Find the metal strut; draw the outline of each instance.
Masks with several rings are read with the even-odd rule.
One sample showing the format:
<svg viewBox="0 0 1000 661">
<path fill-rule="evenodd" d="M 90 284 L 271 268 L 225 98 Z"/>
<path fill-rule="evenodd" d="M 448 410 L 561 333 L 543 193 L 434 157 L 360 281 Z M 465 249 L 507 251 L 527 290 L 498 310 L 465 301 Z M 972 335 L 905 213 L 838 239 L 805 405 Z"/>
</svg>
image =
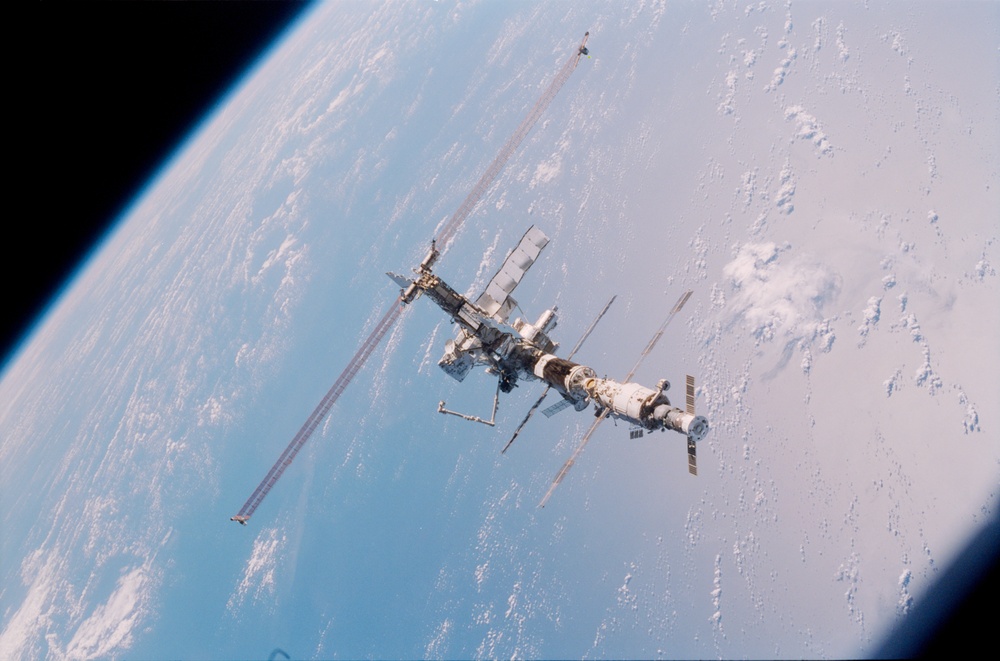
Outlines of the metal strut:
<svg viewBox="0 0 1000 661">
<path fill-rule="evenodd" d="M 576 344 L 567 356 L 567 360 L 571 360 L 587 338 L 588 338 L 598 323 L 606 313 L 618 295 L 613 295 Z M 530 409 L 507 443 L 501 451 L 502 455 L 509 448 L 537 409 L 545 398 L 551 386 L 547 385 L 538 399 Z M 585 47 L 581 45 L 581 53 Z M 561 400 L 565 402 L 568 400 Z"/>
<path fill-rule="evenodd" d="M 402 308 L 401 304 L 394 304 L 365 341 L 331 388 L 291 441 L 237 514 L 230 519 L 245 526 L 254 512 L 332 407 L 344 390 L 400 316 Z M 537 121 L 573 71 L 582 56 L 587 53 L 586 45 L 589 31 L 578 48 L 562 67 L 541 97 L 508 141 L 455 213 L 443 228 L 436 239 L 440 252 L 432 248 L 434 259 L 448 247 L 448 243 L 489 188 L 521 142 Z"/>
<path fill-rule="evenodd" d="M 594 432 L 600 424 L 610 413 L 610 409 L 606 408 L 599 412 L 598 417 L 592 424 L 571 456 L 562 467 L 548 490 L 540 502 L 538 506 L 543 509 L 554 492 L 585 448 Z M 629 383 L 643 361 L 650 353 L 664 333 L 668 325 L 689 299 L 694 291 L 688 290 L 682 294 L 661 325 L 651 339 L 633 367 L 622 382 Z M 689 438 L 689 448 L 691 443 Z"/>
<path fill-rule="evenodd" d="M 438 413 L 454 415 L 468 421 L 481 423 L 490 426 L 495 426 L 495 415 L 498 408 L 498 404 L 500 388 L 500 380 L 498 379 L 497 387 L 494 398 L 493 403 L 491 418 L 486 420 L 477 416 L 473 416 L 450 410 L 445 408 L 446 402 L 442 400 L 438 403 Z"/>
<path fill-rule="evenodd" d="M 393 305 L 362 345 L 351 361 L 299 430 L 237 514 L 230 519 L 246 526 L 247 521 L 261 502 L 289 465 L 354 377 L 364 364 L 400 315 L 403 306 L 398 303 Z"/>
<path fill-rule="evenodd" d="M 588 30 L 577 50 L 566 62 L 528 114 L 510 137 L 464 201 L 438 235 L 437 242 L 444 248 L 474 208 L 503 168 L 511 156 L 535 124 L 575 69 L 583 54 L 587 53 L 586 44 L 589 34 Z"/>
</svg>

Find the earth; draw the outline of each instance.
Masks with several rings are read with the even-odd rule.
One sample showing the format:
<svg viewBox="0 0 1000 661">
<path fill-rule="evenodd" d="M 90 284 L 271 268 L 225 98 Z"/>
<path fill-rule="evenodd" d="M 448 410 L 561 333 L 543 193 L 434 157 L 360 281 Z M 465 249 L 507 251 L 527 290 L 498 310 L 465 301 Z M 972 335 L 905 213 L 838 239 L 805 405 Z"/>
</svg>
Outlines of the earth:
<svg viewBox="0 0 1000 661">
<path fill-rule="evenodd" d="M 843 2 L 603 3 L 329 3 L 311 7 L 201 124 L 129 209 L 6 366 L 0 381 L 0 656 L 5 658 L 502 657 L 866 657 L 920 605 L 937 579 L 997 510 L 1000 438 L 998 226 L 1000 130 L 1000 13 L 993 3 L 912 3 L 900 8 Z M 453 328 L 426 300 L 411 304 L 245 527 L 229 522 L 399 293 L 384 273 L 412 268 L 588 30 L 590 51 L 450 244 L 435 270 L 458 290 L 476 297 L 529 225 L 552 239 L 515 294 L 525 318 L 558 305 L 557 341 L 570 348 L 613 294 L 619 297 L 575 358 L 603 375 L 624 377 L 683 290 L 694 294 L 634 378 L 645 385 L 696 375 L 696 407 L 712 426 L 699 448 L 699 476 L 688 475 L 684 437 L 663 433 L 630 440 L 627 429 L 605 422 L 544 510 L 536 505 L 591 422 L 588 412 L 535 417 L 506 454 L 499 452 L 542 388 L 525 382 L 501 400 L 496 429 L 436 413 L 440 399 L 452 409 L 488 415 L 496 383 L 479 371 L 459 385 L 435 366 Z"/>
</svg>

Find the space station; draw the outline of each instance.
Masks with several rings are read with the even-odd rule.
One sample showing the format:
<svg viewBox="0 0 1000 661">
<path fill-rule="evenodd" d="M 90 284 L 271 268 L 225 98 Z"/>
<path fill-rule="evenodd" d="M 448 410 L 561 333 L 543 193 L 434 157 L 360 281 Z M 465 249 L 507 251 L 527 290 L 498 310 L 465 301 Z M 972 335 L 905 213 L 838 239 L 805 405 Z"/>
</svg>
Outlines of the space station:
<svg viewBox="0 0 1000 661">
<path fill-rule="evenodd" d="M 438 366 L 457 382 L 463 382 L 474 368 L 482 367 L 497 380 L 490 419 L 448 409 L 444 400 L 438 404 L 438 412 L 494 427 L 500 393 L 510 393 L 520 382 L 545 384 L 542 392 L 500 452 L 506 453 L 552 388 L 561 399 L 541 412 L 549 417 L 570 407 L 581 413 L 592 405 L 595 419 L 539 504 L 543 508 L 604 419 L 609 417 L 629 423 L 631 439 L 657 430 L 678 432 L 686 437 L 689 473 L 697 475 L 696 443 L 705 437 L 709 428 L 707 419 L 695 413 L 695 379 L 688 374 L 685 381 L 685 408 L 675 407 L 666 395 L 671 383 L 663 378 L 652 388 L 631 381 L 672 320 L 692 295 L 692 291 L 684 291 L 631 369 L 621 381 L 599 377 L 593 368 L 571 360 L 615 300 L 613 296 L 564 359 L 556 355 L 559 345 L 550 337 L 557 324 L 557 308 L 545 309 L 534 322 L 510 316 L 519 307 L 512 294 L 550 241 L 541 229 L 531 226 L 475 301 L 471 301 L 439 277 L 433 268 L 446 248 L 585 55 L 589 57 L 588 31 L 452 216 L 441 229 L 411 277 L 388 272 L 388 276 L 401 288 L 398 298 L 359 347 L 354 356 L 232 520 L 242 525 L 246 523 L 406 308 L 418 298 L 426 296 L 446 314 L 456 327 L 454 338 L 447 340 Z"/>
<path fill-rule="evenodd" d="M 399 300 L 406 306 L 421 296 L 426 296 L 448 315 L 456 326 L 455 337 L 446 341 L 444 353 L 438 364 L 444 372 L 462 383 L 473 368 L 480 365 L 497 378 L 497 390 L 490 419 L 448 410 L 442 400 L 438 408 L 439 413 L 455 415 L 470 421 L 494 426 L 499 393 L 510 393 L 520 380 L 541 382 L 561 395 L 561 400 L 542 411 L 549 417 L 570 407 L 582 412 L 592 404 L 597 422 L 609 417 L 629 423 L 633 439 L 647 431 L 670 430 L 686 435 L 688 442 L 689 471 L 696 476 L 696 444 L 708 433 L 708 420 L 694 412 L 694 377 L 686 377 L 686 409 L 673 406 L 667 396 L 670 382 L 662 378 L 653 389 L 630 381 L 642 359 L 648 355 L 668 323 L 693 294 L 687 290 L 670 312 L 666 321 L 641 354 L 639 361 L 623 382 L 599 377 L 593 368 L 556 356 L 557 345 L 549 335 L 557 323 L 557 309 L 545 309 L 533 324 L 521 318 L 510 319 L 511 312 L 519 307 L 512 294 L 550 240 L 539 228 L 531 226 L 510 253 L 482 293 L 473 303 L 436 275 L 432 268 L 439 256 L 435 243 L 414 271 L 415 279 L 389 272 L 388 276 L 401 287 Z M 610 306 L 610 301 L 575 348 L 573 354 Z M 508 449 L 524 423 L 503 449 Z"/>
</svg>

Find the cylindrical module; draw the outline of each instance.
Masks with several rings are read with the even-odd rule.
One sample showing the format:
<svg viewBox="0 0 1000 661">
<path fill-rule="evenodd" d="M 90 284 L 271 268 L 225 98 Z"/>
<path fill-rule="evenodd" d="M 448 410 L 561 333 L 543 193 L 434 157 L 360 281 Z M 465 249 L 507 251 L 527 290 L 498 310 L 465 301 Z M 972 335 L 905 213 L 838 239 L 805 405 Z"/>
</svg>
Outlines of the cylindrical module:
<svg viewBox="0 0 1000 661">
<path fill-rule="evenodd" d="M 692 414 L 671 405 L 664 391 L 670 384 L 665 380 L 661 380 L 659 389 L 649 388 L 633 382 L 623 383 L 608 379 L 597 378 L 593 369 L 533 348 L 520 346 L 513 352 L 520 364 L 535 377 L 544 381 L 578 404 L 577 409 L 582 410 L 590 400 L 600 409 L 608 409 L 613 417 L 628 420 L 649 430 L 662 429 L 672 429 L 686 435 L 693 441 L 700 441 L 708 433 L 708 420 L 702 416 Z"/>
<path fill-rule="evenodd" d="M 702 440 L 708 432 L 709 428 L 708 421 L 704 416 L 695 415 L 673 407 L 664 405 L 655 409 L 652 416 L 663 421 L 663 426 L 687 435 L 691 440 L 696 442 Z"/>
<path fill-rule="evenodd" d="M 585 383 L 597 375 L 592 368 L 559 358 L 552 354 L 542 353 L 535 361 L 532 367 L 532 373 L 538 378 L 544 381 L 561 392 L 577 400 L 583 400 L 589 395 L 585 389 Z"/>
<path fill-rule="evenodd" d="M 611 380 L 594 378 L 588 381 L 586 387 L 588 394 L 597 406 L 609 409 L 613 416 L 626 419 L 651 430 L 659 428 L 671 429 L 687 435 L 692 441 L 700 441 L 708 432 L 708 423 L 705 417 L 692 414 L 672 406 L 662 390 L 651 389 L 635 383 L 621 383 Z"/>
<path fill-rule="evenodd" d="M 610 409 L 612 413 L 643 424 L 648 414 L 649 405 L 659 396 L 658 392 L 635 383 L 619 383 L 614 381 L 602 379 L 594 379 L 588 386 L 588 392 L 598 405 Z"/>
</svg>

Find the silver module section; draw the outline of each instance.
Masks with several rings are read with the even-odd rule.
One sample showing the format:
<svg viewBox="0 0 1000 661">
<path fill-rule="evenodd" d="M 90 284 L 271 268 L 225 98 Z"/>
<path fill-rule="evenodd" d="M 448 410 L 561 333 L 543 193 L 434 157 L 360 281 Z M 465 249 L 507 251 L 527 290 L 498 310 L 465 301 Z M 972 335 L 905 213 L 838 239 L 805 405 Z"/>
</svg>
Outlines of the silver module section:
<svg viewBox="0 0 1000 661">
<path fill-rule="evenodd" d="M 521 319 L 517 319 L 513 325 L 516 331 L 527 341 L 546 353 L 554 353 L 559 345 L 550 339 L 548 335 L 557 325 L 556 308 L 544 311 L 535 324 L 530 324 Z"/>
<path fill-rule="evenodd" d="M 506 322 L 516 303 L 510 295 L 550 240 L 538 227 L 531 226 L 527 231 L 518 244 L 508 256 L 483 293 L 476 301 L 476 305 L 488 315 L 499 321 Z"/>
<path fill-rule="evenodd" d="M 619 383 L 615 381 L 603 379 L 594 379 L 587 383 L 587 389 L 590 395 L 599 406 L 610 409 L 612 414 L 632 420 L 644 422 L 650 409 L 649 404 L 655 402 L 661 393 L 635 383 Z"/>
<path fill-rule="evenodd" d="M 461 383 L 475 364 L 475 360 L 470 352 L 460 350 L 455 341 L 450 339 L 446 342 L 444 354 L 437 364 L 449 375 Z"/>
<path fill-rule="evenodd" d="M 661 389 L 654 390 L 635 383 L 621 383 L 606 379 L 590 379 L 585 383 L 586 391 L 598 407 L 607 409 L 612 417 L 628 420 L 650 430 L 659 428 L 670 429 L 686 434 L 693 443 L 703 439 L 709 428 L 707 419 L 671 405 L 664 392 L 669 385 L 663 379 Z"/>
<path fill-rule="evenodd" d="M 653 416 L 661 421 L 664 427 L 686 434 L 690 442 L 696 442 L 701 440 L 707 435 L 709 428 L 708 420 L 703 416 L 694 415 L 683 410 L 668 406 L 661 406 L 654 411 Z"/>
</svg>

